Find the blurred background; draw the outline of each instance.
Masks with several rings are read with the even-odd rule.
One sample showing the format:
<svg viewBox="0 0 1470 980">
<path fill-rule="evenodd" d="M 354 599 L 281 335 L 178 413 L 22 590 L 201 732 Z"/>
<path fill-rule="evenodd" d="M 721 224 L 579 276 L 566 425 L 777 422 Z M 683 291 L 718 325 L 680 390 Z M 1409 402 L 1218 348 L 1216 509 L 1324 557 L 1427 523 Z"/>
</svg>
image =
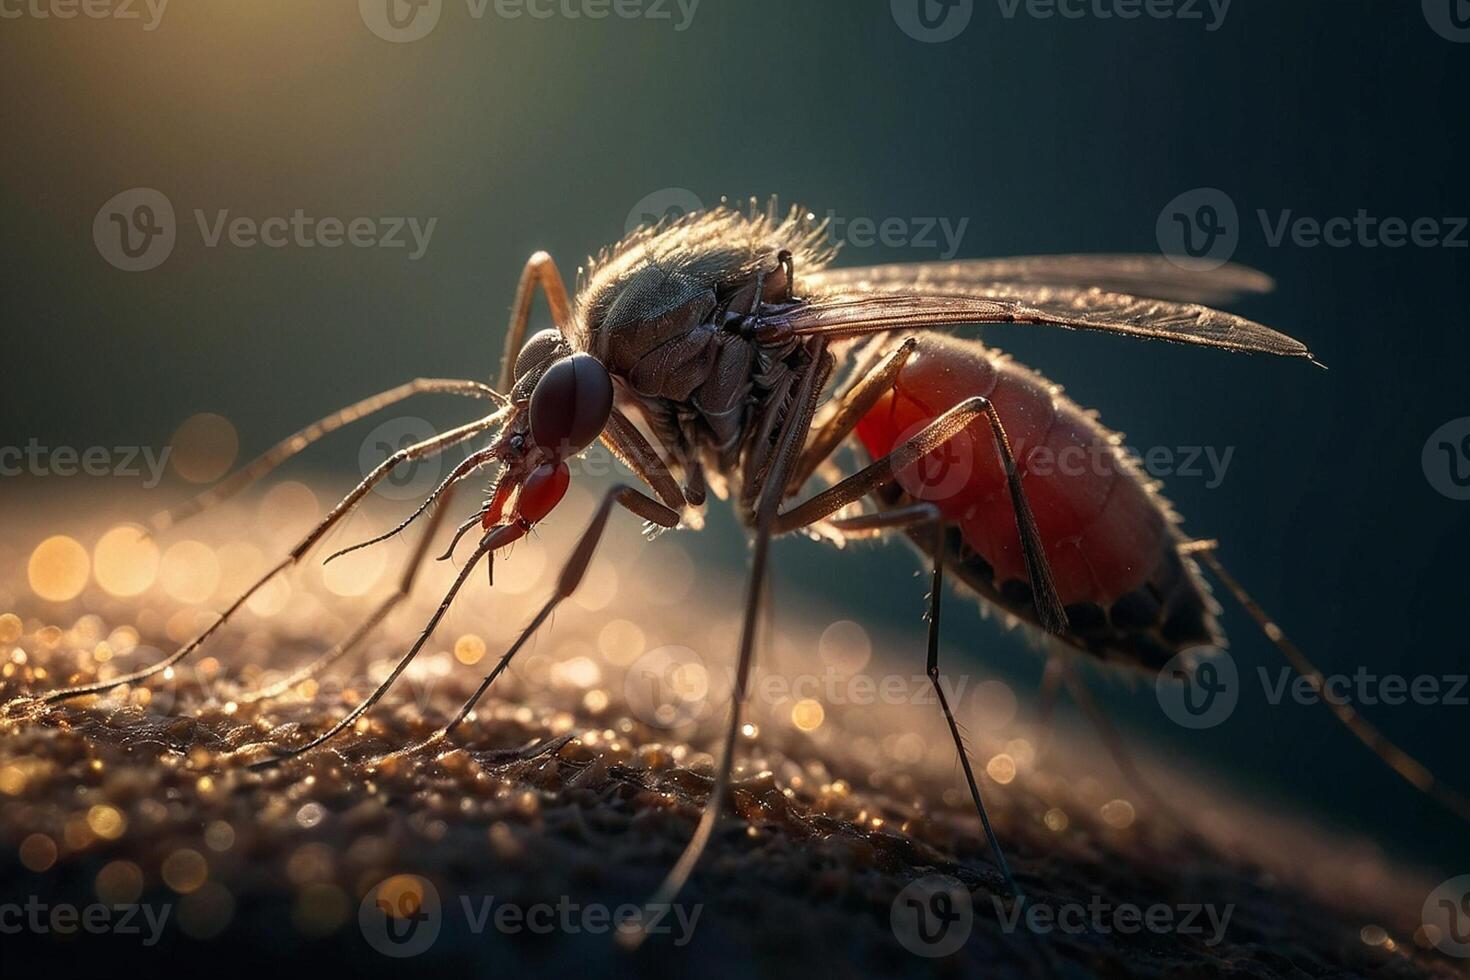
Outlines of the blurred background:
<svg viewBox="0 0 1470 980">
<path fill-rule="evenodd" d="M 1052 377 L 1141 450 L 1172 450 L 1159 472 L 1191 535 L 1222 539 L 1224 560 L 1327 673 L 1448 677 L 1470 671 L 1465 628 L 1469 509 L 1452 480 L 1470 461 L 1425 445 L 1440 427 L 1466 416 L 1467 130 L 1460 101 L 1470 82 L 1470 46 L 1451 18 L 1455 0 L 1200 4 L 1175 17 L 1037 16 L 1052 8 L 990 0 L 926 6 L 930 29 L 906 0 L 830 4 L 719 0 L 631 4 L 639 16 L 580 17 L 598 4 L 398 3 L 288 0 L 131 6 L 136 19 L 49 16 L 45 1 L 5 8 L 0 65 L 0 216 L 6 349 L 0 446 L 163 448 L 184 420 L 205 411 L 230 420 L 244 458 L 327 411 L 415 376 L 487 377 L 496 372 L 508 305 L 524 258 L 544 247 L 569 271 L 647 212 L 770 193 L 838 218 L 844 265 L 1070 251 L 1158 251 L 1172 215 L 1227 201 L 1214 242 L 1277 278 L 1278 291 L 1234 308 L 1304 339 L 1330 368 L 1029 328 L 993 328 L 984 337 Z M 1216 728 L 1187 732 L 1162 715 L 1149 678 L 1106 684 L 1105 700 L 1138 747 L 1275 805 L 1378 840 L 1387 851 L 1457 873 L 1467 866 L 1464 828 L 1377 763 L 1316 706 L 1270 702 L 1255 667 L 1279 668 L 1278 656 L 1233 606 L 1225 618 L 1246 685 L 1233 716 Z M 924 584 L 913 556 L 899 544 L 839 552 L 794 539 L 778 546 L 777 611 L 797 615 L 809 602 L 885 629 L 910 629 L 920 670 Z M 1364 705 L 1364 714 L 1454 783 L 1467 786 L 1465 688 L 1458 705 Z M 945 610 L 952 669 L 978 663 L 1034 691 L 1042 659 L 965 600 Z M 0 479 L 3 534 L 23 551 L 58 530 L 4 518 L 4 509 L 67 489 L 137 488 L 147 478 L 61 476 L 27 462 Z M 304 222 L 367 220 L 360 245 L 240 244 L 227 223 L 296 215 Z M 1357 217 L 1425 220 L 1420 241 L 1390 247 L 1360 222 L 1334 244 L 1276 231 L 1282 221 Z M 369 423 L 326 442 L 288 472 L 351 484 L 359 473 Z M 739 527 L 716 505 L 707 532 L 680 540 L 695 561 L 738 570 L 746 556 Z M 166 221 L 159 199 L 174 213 L 172 246 L 160 235 L 138 257 L 122 253 L 109 214 Z M 394 414 L 457 421 L 464 407 L 427 401 Z M 162 506 L 192 485 L 171 471 L 155 489 Z"/>
</svg>

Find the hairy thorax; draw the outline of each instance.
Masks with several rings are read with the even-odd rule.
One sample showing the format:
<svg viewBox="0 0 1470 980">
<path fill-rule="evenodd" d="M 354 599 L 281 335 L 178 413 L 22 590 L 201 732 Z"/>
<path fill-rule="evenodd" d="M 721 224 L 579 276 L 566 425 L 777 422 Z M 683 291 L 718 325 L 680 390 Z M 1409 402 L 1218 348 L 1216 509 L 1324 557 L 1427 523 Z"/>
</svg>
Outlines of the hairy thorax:
<svg viewBox="0 0 1470 980">
<path fill-rule="evenodd" d="M 773 341 L 757 334 L 761 319 L 797 304 L 800 270 L 820 268 L 828 258 L 817 227 L 802 217 L 750 221 L 731 217 L 676 222 L 631 239 L 593 263 L 576 316 L 579 346 L 603 362 L 616 381 L 620 403 L 634 407 L 691 485 L 702 486 L 706 478 L 721 496 L 733 482 L 740 500 L 750 500 L 770 460 L 772 446 L 793 406 L 797 385 L 816 355 L 812 342 L 794 338 Z"/>
</svg>

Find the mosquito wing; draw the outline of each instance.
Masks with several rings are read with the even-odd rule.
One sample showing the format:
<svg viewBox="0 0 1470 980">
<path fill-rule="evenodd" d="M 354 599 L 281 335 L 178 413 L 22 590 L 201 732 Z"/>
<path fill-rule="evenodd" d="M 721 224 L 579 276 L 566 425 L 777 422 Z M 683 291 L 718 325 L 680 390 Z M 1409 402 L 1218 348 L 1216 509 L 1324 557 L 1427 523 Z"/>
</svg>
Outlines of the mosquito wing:
<svg viewBox="0 0 1470 980">
<path fill-rule="evenodd" d="M 968 292 L 1004 284 L 1044 285 L 1059 287 L 1094 287 L 1111 292 L 1134 294 L 1181 302 L 1222 304 L 1244 295 L 1267 293 L 1275 286 L 1272 278 L 1257 270 L 1232 263 L 1210 268 L 1182 258 L 1143 254 L 1100 254 L 1092 255 L 1048 255 L 828 269 L 802 275 L 802 285 L 822 292 L 849 289 L 908 289 L 927 292 Z"/>
<path fill-rule="evenodd" d="M 812 273 L 800 279 L 807 301 L 766 321 L 772 327 L 788 329 L 799 335 L 823 334 L 836 339 L 895 330 L 992 323 L 1039 324 L 1125 335 L 1230 350 L 1315 360 L 1306 346 L 1293 338 L 1251 320 L 1190 301 L 1149 298 L 1095 284 L 1130 279 L 1140 287 L 1179 296 L 1187 294 L 1219 296 L 1268 289 L 1270 280 L 1255 271 L 1232 266 L 1209 272 L 1182 270 L 1166 272 L 1151 258 L 1133 256 L 1103 256 L 1075 260 L 1070 257 L 886 266 Z M 1047 281 L 1079 267 L 1090 269 L 1090 282 L 1061 284 Z M 981 272 L 1007 268 L 1015 279 L 990 279 Z"/>
</svg>

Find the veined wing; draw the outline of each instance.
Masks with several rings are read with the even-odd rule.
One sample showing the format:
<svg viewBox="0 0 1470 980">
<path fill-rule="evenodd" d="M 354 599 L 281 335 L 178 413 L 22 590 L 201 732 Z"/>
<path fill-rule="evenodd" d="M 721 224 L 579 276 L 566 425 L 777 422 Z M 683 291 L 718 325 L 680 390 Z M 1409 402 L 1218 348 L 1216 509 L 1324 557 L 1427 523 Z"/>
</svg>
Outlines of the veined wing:
<svg viewBox="0 0 1470 980">
<path fill-rule="evenodd" d="M 1145 298 L 1101 289 L 1005 283 L 959 290 L 952 287 L 943 291 L 929 284 L 906 284 L 886 287 L 872 285 L 852 286 L 820 294 L 812 292 L 809 299 L 793 309 L 765 319 L 765 325 L 803 335 L 823 334 L 835 338 L 890 331 L 967 324 L 1006 323 L 1051 325 L 1231 350 L 1315 360 L 1305 344 L 1268 327 L 1239 316 L 1197 304 Z"/>
<path fill-rule="evenodd" d="M 1193 264 L 1189 259 L 1143 254 L 1046 255 L 826 269 L 799 275 L 802 288 L 815 292 L 830 292 L 845 289 L 907 289 L 926 292 L 961 293 L 1008 284 L 1041 285 L 1059 287 L 1094 287 L 1111 292 L 1148 296 L 1172 301 L 1211 304 L 1226 303 L 1239 296 L 1269 292 L 1275 286 L 1270 276 L 1243 265 L 1226 264 L 1213 269 Z"/>
</svg>

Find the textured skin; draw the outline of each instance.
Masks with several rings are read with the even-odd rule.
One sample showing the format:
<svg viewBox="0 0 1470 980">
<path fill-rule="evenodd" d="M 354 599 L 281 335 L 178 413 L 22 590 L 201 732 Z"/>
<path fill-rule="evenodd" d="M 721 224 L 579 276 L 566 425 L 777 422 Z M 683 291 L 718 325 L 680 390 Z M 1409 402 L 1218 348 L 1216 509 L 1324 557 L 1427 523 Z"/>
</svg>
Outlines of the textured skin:
<svg viewBox="0 0 1470 980">
<path fill-rule="evenodd" d="M 946 410 L 975 394 L 991 399 L 1009 435 L 1054 577 L 1072 627 L 1067 642 L 1099 655 L 1157 668 L 1182 649 L 1220 643 L 1213 605 L 1189 559 L 1181 553 L 1175 515 L 1138 469 L 1118 450 L 1119 439 L 1044 378 L 976 342 L 935 334 L 920 334 L 918 348 L 899 375 L 896 386 L 861 420 L 856 434 L 870 455 L 882 456 Z M 1002 464 L 988 424 L 979 418 L 948 444 L 899 473 L 897 484 L 882 501 L 891 505 L 918 499 L 935 503 L 954 527 L 945 558 L 965 582 L 1010 613 L 1034 622 L 1027 576 Z"/>
</svg>

